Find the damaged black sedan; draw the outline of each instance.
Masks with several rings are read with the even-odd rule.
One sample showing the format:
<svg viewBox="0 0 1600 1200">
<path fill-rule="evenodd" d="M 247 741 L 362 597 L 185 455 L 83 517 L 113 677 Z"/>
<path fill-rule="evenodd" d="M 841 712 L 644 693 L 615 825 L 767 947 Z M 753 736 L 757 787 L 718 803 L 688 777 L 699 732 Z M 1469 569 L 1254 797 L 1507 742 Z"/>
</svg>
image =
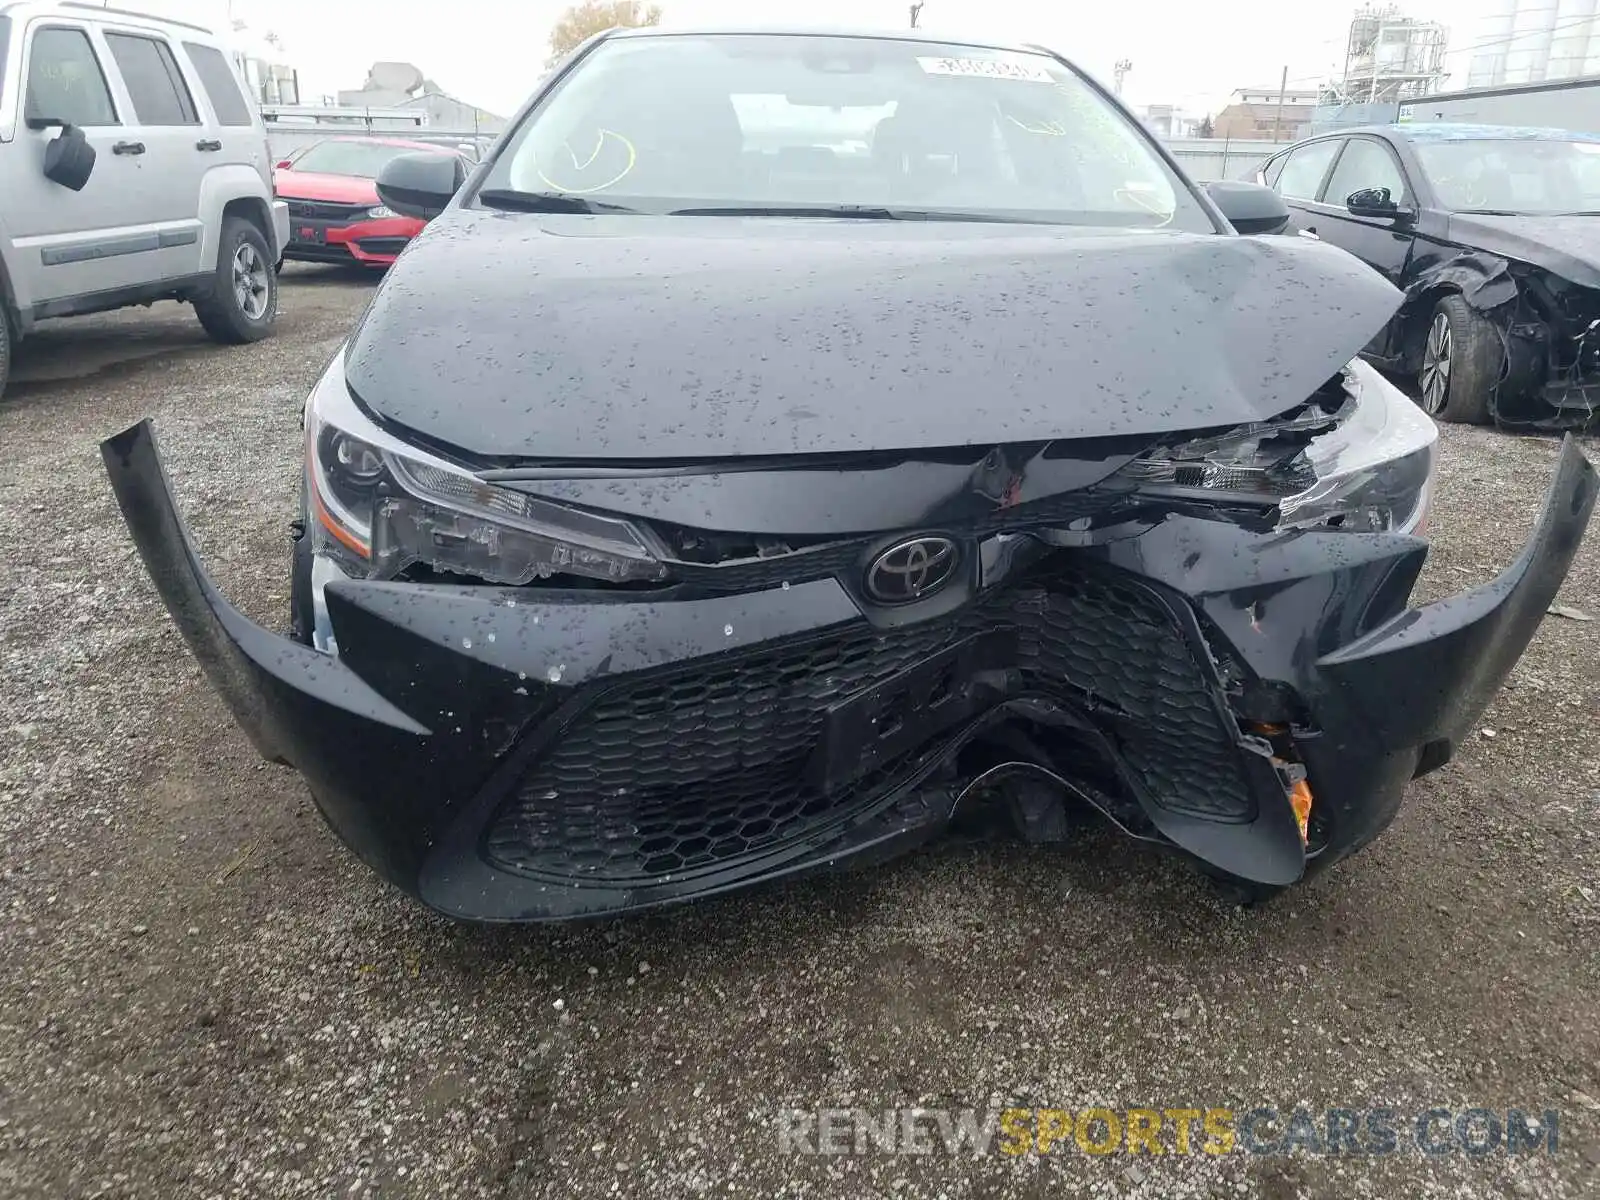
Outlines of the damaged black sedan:
<svg viewBox="0 0 1600 1200">
<path fill-rule="evenodd" d="M 1423 560 L 1437 436 L 1431 421 L 1356 355 L 1400 306 L 1396 289 L 1339 249 L 1270 235 L 1287 216 L 1266 188 L 1197 189 L 1116 101 L 1056 56 L 921 38 L 643 31 L 602 34 L 557 71 L 458 195 L 448 161 L 397 160 L 379 185 L 390 208 L 437 217 L 394 268 L 305 405 L 303 514 L 294 558 L 290 639 L 247 622 L 208 579 L 178 516 L 146 423 L 107 440 L 103 454 L 132 535 L 181 632 L 261 753 L 298 769 L 332 827 L 375 871 L 437 910 L 469 920 L 551 920 L 639 910 L 897 853 L 936 835 L 975 802 L 1005 807 L 1028 838 L 1058 837 L 1068 807 L 1087 808 L 1237 884 L 1270 893 L 1351 854 L 1389 824 L 1408 780 L 1445 762 L 1521 654 L 1567 570 L 1595 501 L 1594 470 L 1569 443 L 1524 555 L 1488 586 L 1415 610 L 1406 605 Z"/>
<path fill-rule="evenodd" d="M 1259 178 L 1284 195 L 1297 228 L 1353 253 L 1404 291 L 1404 303 L 1367 348 L 1367 358 L 1385 369 L 1415 377 L 1424 410 L 1444 421 L 1578 429 L 1600 424 L 1600 136 L 1557 130 L 1458 124 L 1409 124 L 1348 130 L 1300 143 L 1267 161 Z"/>
</svg>

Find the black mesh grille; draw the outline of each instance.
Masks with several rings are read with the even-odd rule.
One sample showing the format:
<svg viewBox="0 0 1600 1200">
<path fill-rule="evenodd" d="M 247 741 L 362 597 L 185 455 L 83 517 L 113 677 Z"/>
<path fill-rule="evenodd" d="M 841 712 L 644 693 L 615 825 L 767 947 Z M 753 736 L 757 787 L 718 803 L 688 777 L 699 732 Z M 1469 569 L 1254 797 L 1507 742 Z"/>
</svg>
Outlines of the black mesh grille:
<svg viewBox="0 0 1600 1200">
<path fill-rule="evenodd" d="M 355 204 L 313 201 L 296 199 L 286 201 L 290 217 L 300 219 L 350 222 L 362 218 L 374 204 Z"/>
<path fill-rule="evenodd" d="M 1245 819 L 1254 811 L 1229 730 L 1213 702 L 1214 678 L 1195 659 L 1179 621 L 1149 588 L 1114 573 L 1098 570 L 1085 574 L 1062 574 L 982 600 L 950 618 L 883 632 L 860 628 L 821 640 L 776 643 L 625 682 L 582 711 L 533 765 L 488 832 L 487 851 L 504 868 L 571 879 L 622 880 L 692 872 L 770 850 L 866 811 L 932 747 L 922 747 L 830 796 L 815 790 L 805 769 L 831 706 L 980 631 L 1016 629 L 1018 664 L 1031 688 L 1087 703 L 1101 718 L 1134 782 L 1163 806 L 1223 820 Z"/>
<path fill-rule="evenodd" d="M 836 576 L 853 566 L 863 555 L 868 544 L 863 540 L 828 544 L 762 559 L 722 565 L 675 562 L 671 568 L 674 578 L 690 585 L 720 593 L 744 592 Z"/>
</svg>

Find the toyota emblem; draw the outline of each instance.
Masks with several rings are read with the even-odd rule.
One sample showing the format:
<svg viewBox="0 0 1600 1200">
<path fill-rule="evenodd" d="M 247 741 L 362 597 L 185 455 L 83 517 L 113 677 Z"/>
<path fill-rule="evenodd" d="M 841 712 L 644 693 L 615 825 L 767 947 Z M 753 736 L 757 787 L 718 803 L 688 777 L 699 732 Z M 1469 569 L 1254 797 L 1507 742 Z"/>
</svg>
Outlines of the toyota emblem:
<svg viewBox="0 0 1600 1200">
<path fill-rule="evenodd" d="M 866 570 L 865 591 L 874 600 L 887 605 L 905 604 L 925 598 L 939 591 L 954 576 L 960 557 L 956 543 L 945 536 L 920 536 L 891 546 L 876 557 Z"/>
</svg>

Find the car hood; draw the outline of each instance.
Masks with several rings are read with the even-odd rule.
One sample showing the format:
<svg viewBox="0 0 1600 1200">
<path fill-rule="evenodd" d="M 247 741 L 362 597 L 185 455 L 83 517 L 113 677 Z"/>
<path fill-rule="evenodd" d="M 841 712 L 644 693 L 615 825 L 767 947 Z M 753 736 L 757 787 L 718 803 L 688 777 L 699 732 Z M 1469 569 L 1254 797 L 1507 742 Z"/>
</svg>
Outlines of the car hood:
<svg viewBox="0 0 1600 1200">
<path fill-rule="evenodd" d="M 1103 230 L 1058 226 L 772 218 L 535 216 L 452 209 L 416 240 L 379 289 L 347 348 L 347 383 L 373 416 L 471 456 L 498 459 L 690 460 L 980 445 L 1177 431 L 1267 418 L 1303 400 L 1356 355 L 1398 307 L 1400 293 L 1349 254 L 1309 239 Z"/>
<path fill-rule="evenodd" d="M 279 198 L 314 200 L 341 203 L 367 203 L 375 206 L 378 202 L 375 180 L 371 179 L 288 170 L 276 170 L 274 176 L 275 191 Z"/>
<path fill-rule="evenodd" d="M 1583 287 L 1600 288 L 1600 217 L 1580 215 L 1558 216 L 1500 216 L 1452 213 L 1449 224 L 1449 235 L 1452 241 L 1540 267 Z"/>
</svg>

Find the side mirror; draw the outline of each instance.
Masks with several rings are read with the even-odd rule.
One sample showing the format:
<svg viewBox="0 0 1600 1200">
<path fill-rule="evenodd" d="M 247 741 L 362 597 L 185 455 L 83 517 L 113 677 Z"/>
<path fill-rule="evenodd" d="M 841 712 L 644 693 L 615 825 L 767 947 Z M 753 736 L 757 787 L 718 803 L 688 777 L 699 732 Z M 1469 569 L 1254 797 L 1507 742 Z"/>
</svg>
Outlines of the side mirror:
<svg viewBox="0 0 1600 1200">
<path fill-rule="evenodd" d="M 1207 183 L 1204 190 L 1237 232 L 1244 235 L 1275 234 L 1283 232 L 1289 224 L 1290 214 L 1281 196 L 1272 189 L 1262 184 L 1227 180 Z"/>
<path fill-rule="evenodd" d="M 79 128 L 62 123 L 60 134 L 45 146 L 43 173 L 48 179 L 74 192 L 81 191 L 91 176 L 96 160 L 96 151 Z"/>
<path fill-rule="evenodd" d="M 1410 214 L 1404 212 L 1392 198 L 1390 190 L 1384 187 L 1357 190 L 1346 198 L 1346 207 L 1352 215 L 1364 217 L 1398 219 Z"/>
<path fill-rule="evenodd" d="M 286 158 L 274 163 L 274 170 L 292 170 L 292 160 Z"/>
<path fill-rule="evenodd" d="M 443 211 L 466 178 L 465 164 L 454 154 L 422 152 L 395 157 L 383 166 L 376 181 L 377 192 L 381 203 L 397 213 L 429 221 Z"/>
</svg>

